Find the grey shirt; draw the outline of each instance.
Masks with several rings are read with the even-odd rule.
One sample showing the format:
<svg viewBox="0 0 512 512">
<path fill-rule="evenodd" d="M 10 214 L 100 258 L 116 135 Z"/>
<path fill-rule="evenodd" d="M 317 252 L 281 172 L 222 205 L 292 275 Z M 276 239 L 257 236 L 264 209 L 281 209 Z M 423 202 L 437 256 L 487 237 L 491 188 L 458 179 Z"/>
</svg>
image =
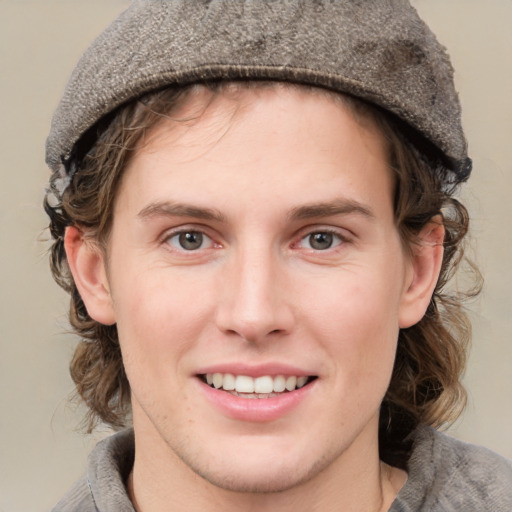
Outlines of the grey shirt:
<svg viewBox="0 0 512 512">
<path fill-rule="evenodd" d="M 456 440 L 429 427 L 421 427 L 416 433 L 413 451 L 408 464 L 408 479 L 390 508 L 390 512 L 483 512 L 512 512 L 512 462 L 484 448 Z M 100 441 L 89 457 L 86 476 L 77 482 L 57 505 L 52 512 L 135 512 L 124 485 L 133 464 L 134 454 L 133 430 L 127 430 Z"/>
</svg>

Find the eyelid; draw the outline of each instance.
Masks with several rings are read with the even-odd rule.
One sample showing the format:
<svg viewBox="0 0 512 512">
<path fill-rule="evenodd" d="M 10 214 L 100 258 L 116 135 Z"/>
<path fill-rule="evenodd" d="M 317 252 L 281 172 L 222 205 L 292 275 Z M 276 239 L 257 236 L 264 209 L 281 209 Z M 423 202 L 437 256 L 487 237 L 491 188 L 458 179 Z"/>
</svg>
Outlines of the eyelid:
<svg viewBox="0 0 512 512">
<path fill-rule="evenodd" d="M 192 253 L 209 249 L 216 247 L 221 247 L 220 243 L 216 241 L 211 229 L 203 225 L 197 224 L 187 224 L 174 227 L 167 230 L 159 237 L 159 244 L 166 245 L 173 251 L 183 253 Z M 183 233 L 192 233 L 190 232 L 199 233 L 204 237 L 208 238 L 211 242 L 208 247 L 201 247 L 200 249 L 192 250 L 180 249 L 171 245 L 168 240 Z"/>
<path fill-rule="evenodd" d="M 172 234 L 166 239 L 166 243 L 174 249 L 178 251 L 191 252 L 195 252 L 206 249 L 211 248 L 214 243 L 212 239 L 207 235 L 199 231 L 185 230 L 186 231 L 179 232 Z M 182 235 L 187 233 L 189 234 L 193 233 L 201 236 L 201 243 L 199 247 L 191 249 L 188 249 L 184 247 L 180 247 L 181 240 L 180 239 Z M 175 241 L 176 239 L 176 243 L 172 243 Z"/>
<path fill-rule="evenodd" d="M 340 246 L 352 242 L 353 237 L 347 229 L 318 225 L 316 226 L 308 226 L 302 229 L 298 232 L 292 245 L 295 247 L 310 236 L 316 233 L 326 233 L 334 235 L 340 239 L 340 243 L 337 244 L 324 250 L 310 248 L 308 249 L 316 253 L 327 252 L 335 250 Z"/>
</svg>

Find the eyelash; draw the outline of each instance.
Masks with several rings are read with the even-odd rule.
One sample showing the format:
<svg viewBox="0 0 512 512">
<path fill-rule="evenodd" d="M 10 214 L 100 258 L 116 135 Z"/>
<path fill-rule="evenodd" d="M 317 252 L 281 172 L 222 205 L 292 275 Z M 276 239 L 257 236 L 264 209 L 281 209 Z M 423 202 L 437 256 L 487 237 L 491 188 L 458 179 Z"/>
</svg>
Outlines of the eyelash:
<svg viewBox="0 0 512 512">
<path fill-rule="evenodd" d="M 336 250 L 337 247 L 344 244 L 344 243 L 348 242 L 348 238 L 341 234 L 338 230 L 323 228 L 325 229 L 316 229 L 308 232 L 300 237 L 299 241 L 295 245 L 299 246 L 303 243 L 309 241 L 309 247 L 306 247 L 306 249 L 317 253 L 325 252 L 331 250 Z M 316 235 L 327 235 L 332 238 L 329 246 L 322 249 L 318 248 L 311 247 L 311 238 Z"/>
<path fill-rule="evenodd" d="M 204 249 L 206 248 L 201 246 L 207 241 L 205 239 L 209 240 L 211 247 L 208 248 L 214 248 L 214 246 L 221 246 L 215 243 L 212 238 L 206 233 L 204 229 L 199 228 L 195 228 L 183 229 L 184 228 L 168 233 L 167 233 L 163 239 L 163 243 L 167 244 L 174 250 L 179 252 L 192 253 L 196 252 L 200 249 Z M 201 239 L 201 245 L 196 248 L 186 249 L 182 244 L 183 240 L 180 240 L 180 237 L 188 235 L 192 235 L 190 234 L 200 235 Z M 177 244 L 181 244 L 181 248 L 171 242 L 173 239 L 177 239 Z"/>
<path fill-rule="evenodd" d="M 204 250 L 216 248 L 220 248 L 221 244 L 215 242 L 212 237 L 208 235 L 203 227 L 192 227 L 188 228 L 181 228 L 166 234 L 163 238 L 163 243 L 168 245 L 172 251 L 191 254 L 196 253 L 200 250 Z M 315 248 L 310 246 L 303 248 L 314 253 L 321 253 L 330 251 L 334 251 L 340 246 L 350 241 L 349 237 L 332 228 L 319 228 L 301 232 L 297 241 L 291 244 L 292 248 L 300 247 L 303 243 L 308 241 L 315 235 L 329 235 L 332 239 L 331 244 L 323 249 Z M 198 235 L 202 238 L 198 247 L 186 249 L 183 245 L 184 240 L 180 240 L 180 237 L 193 234 Z M 204 243 L 208 243 L 209 247 L 203 247 Z M 173 239 L 176 240 L 176 244 L 171 243 Z"/>
</svg>

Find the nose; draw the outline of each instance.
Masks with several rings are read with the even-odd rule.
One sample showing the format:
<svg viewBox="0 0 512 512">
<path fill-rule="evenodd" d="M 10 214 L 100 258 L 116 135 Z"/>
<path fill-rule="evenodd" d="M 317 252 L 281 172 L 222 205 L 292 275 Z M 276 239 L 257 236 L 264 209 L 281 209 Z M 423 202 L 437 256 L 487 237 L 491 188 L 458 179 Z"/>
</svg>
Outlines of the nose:
<svg viewBox="0 0 512 512">
<path fill-rule="evenodd" d="M 224 333 L 235 335 L 250 343 L 260 343 L 271 338 L 291 332 L 294 321 L 291 305 L 287 299 L 288 288 L 286 284 L 286 279 L 277 256 L 273 256 L 270 250 L 246 250 L 226 266 L 223 278 L 221 298 L 217 310 L 217 326 Z"/>
</svg>

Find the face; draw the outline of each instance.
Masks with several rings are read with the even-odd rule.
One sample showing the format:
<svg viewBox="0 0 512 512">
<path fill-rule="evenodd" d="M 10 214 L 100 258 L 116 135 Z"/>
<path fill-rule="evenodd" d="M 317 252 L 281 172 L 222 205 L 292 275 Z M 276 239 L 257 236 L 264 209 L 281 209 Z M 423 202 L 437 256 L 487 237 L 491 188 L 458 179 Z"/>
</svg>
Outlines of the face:
<svg viewBox="0 0 512 512">
<path fill-rule="evenodd" d="M 361 124 L 342 102 L 325 93 L 278 87 L 270 89 L 248 90 L 218 95 L 198 120 L 182 124 L 166 119 L 153 129 L 126 169 L 116 200 L 106 273 L 111 301 L 112 321 L 117 323 L 123 358 L 131 388 L 137 446 L 179 472 L 187 468 L 219 487 L 237 490 L 280 490 L 299 485 L 326 471 L 361 466 L 377 454 L 378 410 L 389 383 L 412 267 L 404 252 L 393 218 L 393 183 L 383 138 L 369 122 Z M 181 117 L 208 100 L 200 97 L 182 109 Z"/>
</svg>

